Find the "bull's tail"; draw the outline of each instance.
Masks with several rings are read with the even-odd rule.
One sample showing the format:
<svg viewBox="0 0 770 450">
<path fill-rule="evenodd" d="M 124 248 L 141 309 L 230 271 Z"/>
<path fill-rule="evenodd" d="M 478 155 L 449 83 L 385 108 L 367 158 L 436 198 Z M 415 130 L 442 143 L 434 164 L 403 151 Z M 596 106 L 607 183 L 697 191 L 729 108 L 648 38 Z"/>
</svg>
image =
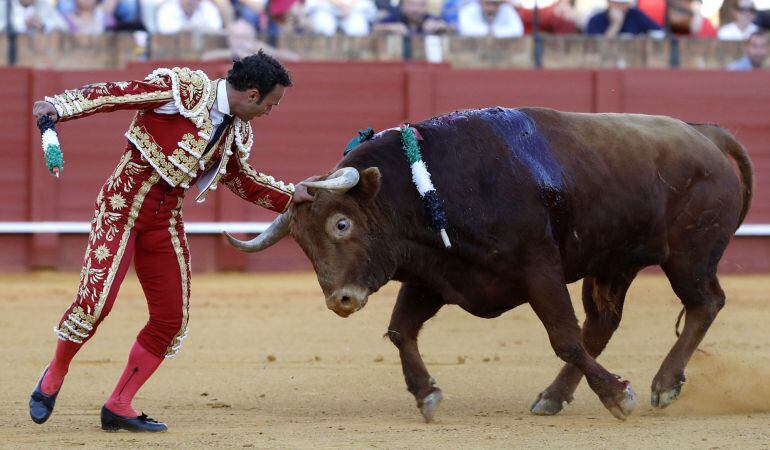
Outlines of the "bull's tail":
<svg viewBox="0 0 770 450">
<path fill-rule="evenodd" d="M 735 161 L 739 170 L 742 189 L 742 207 L 739 218 L 738 227 L 742 224 L 747 214 L 750 207 L 753 194 L 753 166 L 746 150 L 730 132 L 716 125 L 696 124 L 689 124 L 708 138 L 727 156 L 732 157 Z"/>
</svg>

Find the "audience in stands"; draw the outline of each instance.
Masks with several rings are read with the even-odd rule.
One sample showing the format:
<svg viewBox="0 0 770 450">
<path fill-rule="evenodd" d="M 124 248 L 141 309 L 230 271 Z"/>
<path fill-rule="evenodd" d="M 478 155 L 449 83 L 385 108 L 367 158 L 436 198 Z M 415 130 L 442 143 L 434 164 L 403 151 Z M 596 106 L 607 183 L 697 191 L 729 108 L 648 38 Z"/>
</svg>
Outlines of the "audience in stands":
<svg viewBox="0 0 770 450">
<path fill-rule="evenodd" d="M 716 28 L 711 24 L 710 20 L 704 17 L 701 11 L 702 4 L 701 0 L 669 0 L 668 13 L 668 18 L 671 28 L 672 33 L 681 36 L 688 36 L 700 38 L 716 38 L 717 34 Z"/>
<path fill-rule="evenodd" d="M 267 2 L 266 0 L 231 0 L 234 16 L 238 19 L 244 20 L 250 23 L 255 29 L 260 30 L 265 26 L 264 21 L 264 12 Z"/>
<path fill-rule="evenodd" d="M 241 59 L 258 52 L 259 50 L 263 50 L 272 56 L 284 61 L 295 61 L 300 59 L 296 53 L 289 50 L 275 48 L 258 39 L 255 27 L 249 22 L 244 19 L 240 18 L 231 23 L 227 29 L 227 48 L 209 50 L 202 55 L 201 59 L 205 61 L 216 60 L 231 61 L 234 59 Z"/>
<path fill-rule="evenodd" d="M 525 0 L 520 2 L 519 6 L 517 10 L 524 25 L 525 34 L 531 34 L 533 29 L 534 10 L 535 2 L 537 2 L 538 8 L 538 28 L 541 32 L 555 34 L 570 34 L 579 32 L 579 14 L 570 0 L 558 0 L 554 2 L 550 2 L 541 0 Z"/>
<path fill-rule="evenodd" d="M 586 33 L 589 35 L 602 35 L 608 37 L 615 37 L 619 35 L 639 35 L 661 30 L 661 27 L 640 10 L 633 6 L 633 0 L 609 0 L 607 9 L 591 17 L 586 27 Z"/>
<path fill-rule="evenodd" d="M 347 36 L 366 36 L 370 34 L 370 24 L 375 18 L 377 11 L 374 0 L 305 0 L 305 9 L 308 16 L 314 33 L 326 35 L 334 35 L 340 30 Z"/>
<path fill-rule="evenodd" d="M 732 12 L 733 22 L 726 24 L 719 28 L 717 35 L 720 40 L 734 40 L 745 41 L 754 33 L 759 31 L 759 27 L 753 22 L 757 19 L 757 12 L 754 6 L 753 0 L 739 0 L 733 5 Z"/>
<path fill-rule="evenodd" d="M 401 0 L 399 8 L 377 22 L 373 26 L 373 31 L 378 32 L 391 33 L 404 35 L 423 34 L 435 34 L 445 32 L 448 28 L 446 22 L 428 12 L 428 4 L 427 0 Z"/>
<path fill-rule="evenodd" d="M 72 34 L 102 34 L 106 29 L 114 26 L 115 22 L 114 17 L 107 11 L 111 11 L 115 4 L 112 0 L 103 3 L 98 0 L 76 0 L 74 10 L 63 15 L 67 27 L 67 31 Z"/>
<path fill-rule="evenodd" d="M 167 0 L 157 9 L 156 22 L 156 28 L 158 33 L 165 34 L 173 34 L 185 31 L 195 31 L 205 33 L 213 33 L 222 31 L 224 24 L 220 10 L 211 0 Z"/>
<path fill-rule="evenodd" d="M 523 24 L 518 14 L 512 5 L 506 0 L 472 0 L 459 8 L 457 33 L 461 36 L 476 37 L 493 36 L 497 38 L 513 38 L 522 36 L 524 32 Z"/>
<path fill-rule="evenodd" d="M 767 33 L 757 31 L 752 34 L 745 43 L 744 56 L 738 60 L 728 64 L 727 69 L 734 71 L 749 71 L 763 68 L 765 59 L 766 59 L 770 50 L 770 44 Z"/>
<path fill-rule="evenodd" d="M 11 12 L 11 25 L 16 33 L 28 33 L 61 31 L 66 30 L 66 25 L 62 17 L 49 1 L 45 0 L 11 0 L 10 4 Z M 7 31 L 8 22 L 7 9 L 7 5 L 4 1 L 0 8 L 0 32 Z"/>
</svg>

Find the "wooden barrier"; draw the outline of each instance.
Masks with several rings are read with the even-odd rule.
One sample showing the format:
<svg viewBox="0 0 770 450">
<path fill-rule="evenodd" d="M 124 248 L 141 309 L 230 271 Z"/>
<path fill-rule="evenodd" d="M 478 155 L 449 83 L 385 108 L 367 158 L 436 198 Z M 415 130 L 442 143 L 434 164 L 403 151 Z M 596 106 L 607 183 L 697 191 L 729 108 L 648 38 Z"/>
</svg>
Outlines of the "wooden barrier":
<svg viewBox="0 0 770 450">
<path fill-rule="evenodd" d="M 731 130 L 748 149 L 755 165 L 755 197 L 747 223 L 770 224 L 770 118 L 770 73 L 732 73 L 716 71 L 626 70 L 456 70 L 444 65 L 379 63 L 290 63 L 295 83 L 273 115 L 254 121 L 256 136 L 251 162 L 257 169 L 290 182 L 331 170 L 342 155 L 342 149 L 358 129 L 370 126 L 380 130 L 408 120 L 413 122 L 456 109 L 497 105 L 510 107 L 543 106 L 565 110 L 592 112 L 630 112 L 671 115 L 688 121 L 718 123 Z M 122 71 L 62 71 L 23 69 L 0 69 L 0 147 L 5 170 L 0 171 L 0 222 L 37 221 L 91 221 L 95 196 L 127 144 L 123 135 L 132 115 L 128 110 L 64 123 L 59 127 L 66 163 L 62 179 L 54 180 L 45 169 L 39 145 L 41 138 L 31 119 L 32 100 L 89 82 L 142 78 L 157 66 L 157 62 L 131 63 Z M 0 270 L 15 271 L 33 268 L 79 269 L 87 236 L 83 234 L 54 234 L 16 235 L 0 234 Z M 307 261 L 293 242 L 287 241 L 263 253 L 248 256 L 234 251 L 218 235 L 195 235 L 190 237 L 194 270 L 275 270 L 309 268 Z M 201 206 L 189 201 L 184 213 L 186 222 L 269 221 L 274 215 L 240 200 L 225 189 L 218 190 Z M 735 238 L 723 265 L 724 270 L 748 272 L 770 270 L 770 238 Z M 219 63 L 192 64 L 214 77 L 222 76 L 230 66 Z M 165 61 L 163 65 L 183 65 L 182 61 Z"/>
<path fill-rule="evenodd" d="M 131 34 L 123 33 L 88 36 L 75 36 L 55 33 L 43 35 L 18 35 L 18 66 L 25 67 L 67 69 L 117 69 L 146 57 L 145 50 L 137 46 Z M 545 68 L 575 69 L 624 68 L 665 68 L 669 66 L 671 47 L 667 40 L 642 37 L 610 39 L 576 35 L 543 35 L 543 63 Z M 396 35 L 373 35 L 368 37 L 320 36 L 301 34 L 287 34 L 279 37 L 278 47 L 291 50 L 307 61 L 403 61 L 407 46 L 412 61 L 426 61 L 424 37 L 416 37 L 406 40 Z M 467 38 L 456 36 L 440 36 L 443 60 L 456 68 L 533 68 L 533 40 L 530 35 L 517 39 Z M 152 60 L 199 60 L 201 55 L 208 50 L 226 48 L 225 36 L 182 33 L 175 35 L 155 35 L 151 37 L 149 53 Z M 742 56 L 743 44 L 739 42 L 693 39 L 679 39 L 681 67 L 689 69 L 719 69 Z M 7 37 L 0 33 L 0 65 L 7 64 Z"/>
</svg>

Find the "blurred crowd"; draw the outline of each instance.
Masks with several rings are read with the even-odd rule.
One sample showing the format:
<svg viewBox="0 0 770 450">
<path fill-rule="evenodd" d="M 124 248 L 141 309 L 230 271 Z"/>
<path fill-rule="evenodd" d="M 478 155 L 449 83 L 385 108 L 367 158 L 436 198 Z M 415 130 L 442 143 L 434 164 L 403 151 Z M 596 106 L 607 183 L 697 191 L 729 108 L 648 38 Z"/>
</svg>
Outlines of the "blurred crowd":
<svg viewBox="0 0 770 450">
<path fill-rule="evenodd" d="M 754 0 L 669 0 L 668 11 L 665 0 L 0 0 L 0 31 L 5 31 L 9 23 L 17 33 L 62 31 L 75 34 L 96 34 L 112 31 L 137 31 L 152 34 L 173 34 L 186 31 L 228 34 L 232 54 L 245 53 L 264 46 L 257 39 L 258 32 L 275 35 L 287 32 L 326 35 L 368 36 L 372 34 L 425 35 L 451 34 L 472 37 L 516 38 L 531 33 L 535 21 L 539 30 L 554 34 L 582 34 L 608 37 L 642 35 L 662 37 L 667 23 L 674 34 L 699 38 L 741 41 L 746 42 L 746 57 L 741 66 L 754 65 L 763 53 L 766 57 L 768 42 L 762 31 L 770 27 L 770 0 L 759 11 Z M 732 20 L 719 24 L 720 8 L 724 17 L 729 16 Z M 8 6 L 12 12 L 9 21 Z"/>
</svg>

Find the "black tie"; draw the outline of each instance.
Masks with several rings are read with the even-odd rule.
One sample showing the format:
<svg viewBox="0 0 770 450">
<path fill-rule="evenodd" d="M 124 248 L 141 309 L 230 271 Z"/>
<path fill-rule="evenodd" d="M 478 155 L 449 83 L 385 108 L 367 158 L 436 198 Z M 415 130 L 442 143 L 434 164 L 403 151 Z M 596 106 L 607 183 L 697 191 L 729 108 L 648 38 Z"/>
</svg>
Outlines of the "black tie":
<svg viewBox="0 0 770 450">
<path fill-rule="evenodd" d="M 207 154 L 216 144 L 220 138 L 222 134 L 227 127 L 233 120 L 233 116 L 229 115 L 224 115 L 223 121 L 216 129 L 212 138 L 207 145 L 203 153 L 203 155 Z"/>
</svg>

